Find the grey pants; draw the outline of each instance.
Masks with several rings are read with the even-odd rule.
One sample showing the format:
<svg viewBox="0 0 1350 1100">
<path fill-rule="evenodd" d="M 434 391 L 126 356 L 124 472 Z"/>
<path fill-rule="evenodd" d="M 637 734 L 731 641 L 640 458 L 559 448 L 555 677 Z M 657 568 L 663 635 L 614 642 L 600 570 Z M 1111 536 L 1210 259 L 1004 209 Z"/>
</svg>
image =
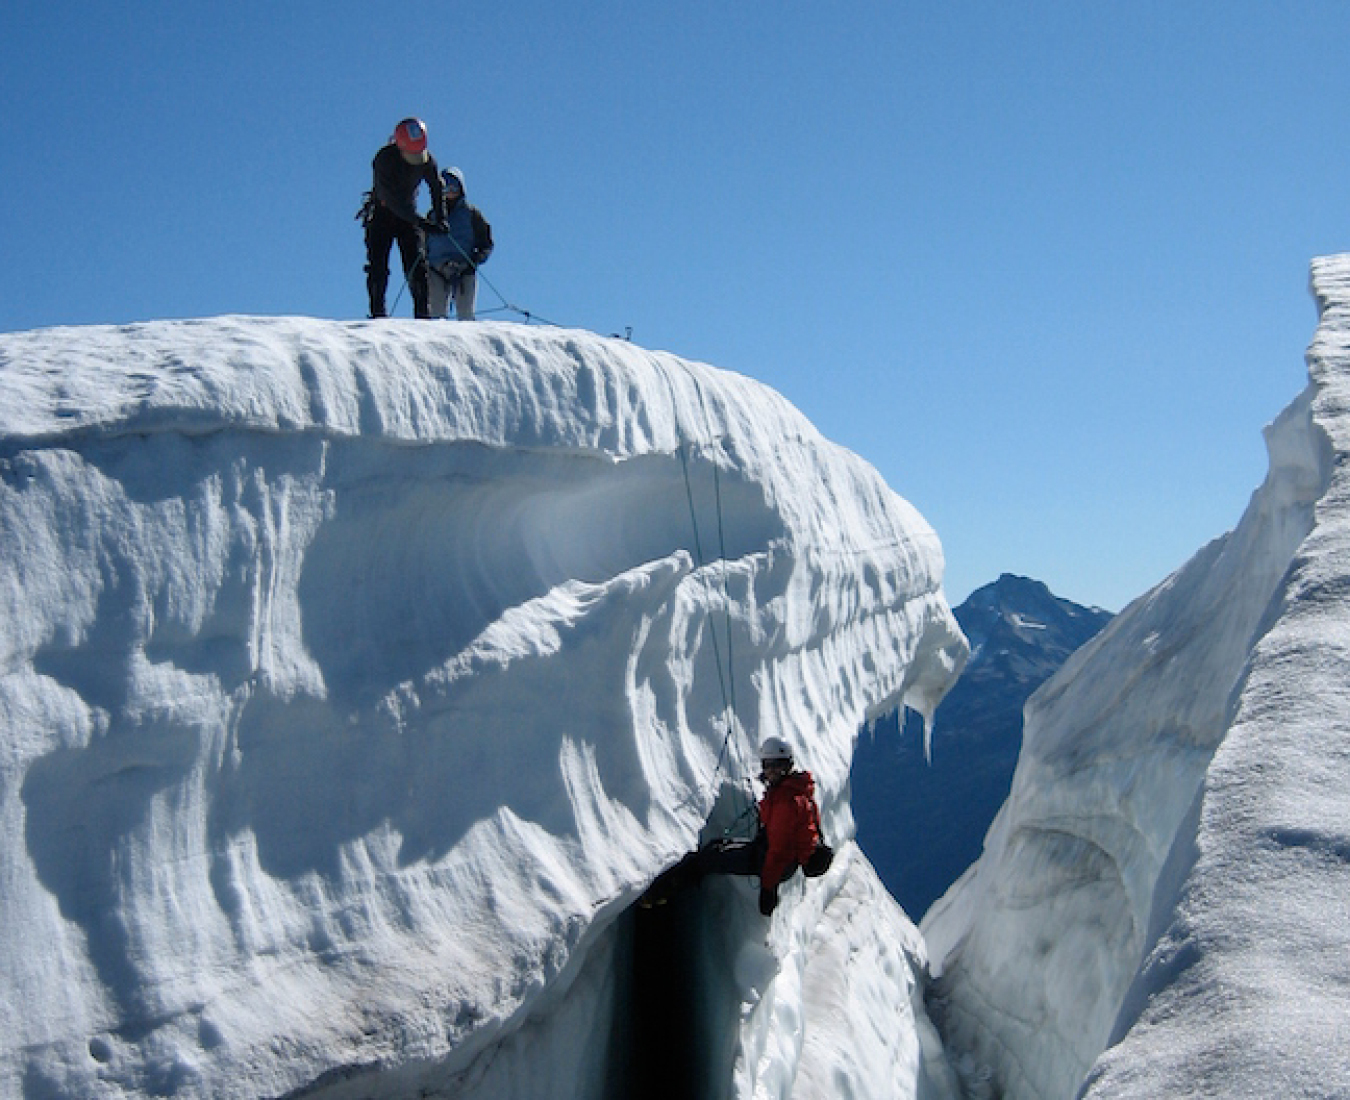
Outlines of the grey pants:
<svg viewBox="0 0 1350 1100">
<path fill-rule="evenodd" d="M 453 294 L 457 320 L 474 321 L 475 313 L 477 280 L 475 268 L 446 267 L 429 269 L 427 280 L 427 305 L 429 315 L 434 318 L 446 317 L 449 300 Z"/>
</svg>

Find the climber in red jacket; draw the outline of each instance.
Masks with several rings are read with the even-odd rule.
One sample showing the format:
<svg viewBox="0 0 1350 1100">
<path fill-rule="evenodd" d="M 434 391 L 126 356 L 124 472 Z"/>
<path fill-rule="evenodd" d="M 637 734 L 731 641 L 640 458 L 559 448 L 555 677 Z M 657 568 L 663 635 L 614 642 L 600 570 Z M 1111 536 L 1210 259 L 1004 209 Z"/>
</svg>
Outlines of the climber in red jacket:
<svg viewBox="0 0 1350 1100">
<path fill-rule="evenodd" d="M 763 859 L 759 874 L 761 886 L 759 904 L 763 915 L 771 914 L 778 901 L 778 886 L 800 866 L 807 867 L 821 841 L 818 809 L 814 795 L 814 781 L 810 771 L 794 771 L 791 750 L 782 738 L 770 737 L 761 746 L 761 778 L 767 789 L 759 804 L 761 834 L 765 841 Z"/>
<path fill-rule="evenodd" d="M 676 891 L 698 884 L 707 874 L 715 873 L 760 876 L 759 909 L 768 917 L 778 905 L 778 887 L 801 866 L 808 877 L 816 877 L 828 870 L 833 857 L 832 849 L 822 842 L 819 811 L 814 796 L 814 781 L 809 771 L 794 771 L 791 749 L 783 739 L 771 736 L 761 745 L 761 779 L 767 788 L 758 808 L 759 829 L 753 841 L 717 840 L 704 846 L 658 877 L 639 902 L 645 908 L 665 903 Z"/>
</svg>

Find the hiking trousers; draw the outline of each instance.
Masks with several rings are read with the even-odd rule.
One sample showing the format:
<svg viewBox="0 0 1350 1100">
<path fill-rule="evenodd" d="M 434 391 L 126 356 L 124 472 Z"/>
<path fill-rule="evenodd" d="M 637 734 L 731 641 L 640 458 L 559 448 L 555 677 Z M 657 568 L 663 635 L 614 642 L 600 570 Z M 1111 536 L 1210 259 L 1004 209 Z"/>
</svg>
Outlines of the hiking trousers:
<svg viewBox="0 0 1350 1100">
<path fill-rule="evenodd" d="M 453 295 L 457 320 L 472 321 L 475 317 L 477 280 L 475 268 L 458 265 L 447 265 L 440 268 L 431 268 L 428 274 L 428 312 L 431 317 L 439 318 L 447 316 L 449 298 Z"/>
<path fill-rule="evenodd" d="M 365 231 L 367 254 L 366 273 L 371 317 L 386 317 L 386 295 L 389 276 L 389 258 L 393 244 L 397 240 L 404 272 L 413 301 L 415 317 L 428 317 L 425 265 L 422 261 L 423 237 L 420 227 L 394 216 L 387 208 L 376 205 Z"/>
<path fill-rule="evenodd" d="M 726 874 L 746 876 L 758 876 L 762 869 L 767 851 L 767 843 L 762 834 L 751 841 L 727 840 L 714 841 L 687 855 L 678 863 L 661 874 L 644 895 L 643 901 L 648 904 L 661 904 L 673 896 L 698 885 L 710 874 Z"/>
</svg>

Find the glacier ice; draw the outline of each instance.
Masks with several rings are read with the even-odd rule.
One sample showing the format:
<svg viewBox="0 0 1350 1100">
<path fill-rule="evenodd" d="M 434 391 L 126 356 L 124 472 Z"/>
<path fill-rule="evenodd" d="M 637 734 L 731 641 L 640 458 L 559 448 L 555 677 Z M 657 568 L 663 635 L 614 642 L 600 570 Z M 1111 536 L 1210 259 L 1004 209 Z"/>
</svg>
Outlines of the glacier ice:
<svg viewBox="0 0 1350 1100">
<path fill-rule="evenodd" d="M 818 779 L 827 832 L 844 850 L 825 881 L 791 887 L 772 923 L 761 922 L 741 883 L 717 884 L 729 1019 L 728 1096 L 953 1095 L 919 998 L 923 946 L 848 840 L 847 774 L 856 730 L 904 701 L 930 714 L 964 659 L 965 645 L 941 594 L 942 552 L 930 527 L 861 460 L 826 441 L 781 397 L 749 379 L 588 334 L 491 323 L 469 326 L 229 317 L 0 335 L 0 903 L 0 1096 L 144 1096 L 601 1095 L 622 964 L 624 914 L 649 880 L 745 787 L 759 731 L 786 732 Z"/>
<path fill-rule="evenodd" d="M 1335 1096 L 1350 1093 L 1350 1057 L 1342 1041 L 1350 1000 L 1350 939 L 1346 919 L 1350 885 L 1350 763 L 1346 732 L 1350 727 L 1350 555 L 1345 460 L 1350 446 L 1350 256 L 1320 258 L 1313 266 L 1313 286 L 1322 318 L 1309 353 L 1313 433 L 1303 444 L 1318 455 L 1322 484 L 1309 533 L 1296 550 L 1234 703 L 1232 724 L 1208 771 L 1190 850 L 1191 870 L 1116 1023 L 1117 1043 L 1094 1067 L 1084 1093 L 1093 1100 L 1207 1090 L 1229 1096 Z"/>
<path fill-rule="evenodd" d="M 1350 256 L 1313 264 L 1320 318 L 1305 390 L 1266 431 L 1271 469 L 1237 526 L 1124 611 L 1028 702 L 1024 755 L 981 858 L 914 929 L 853 843 L 847 779 L 857 729 L 903 701 L 930 715 L 967 653 L 941 593 L 942 554 L 932 530 L 863 461 L 824 440 L 779 395 L 748 379 L 589 334 L 491 323 L 472 326 L 234 318 L 0 335 L 0 902 L 0 1095 L 20 1097 L 597 1097 L 615 1095 L 633 990 L 634 899 L 663 866 L 740 815 L 760 732 L 787 732 L 814 773 L 839 860 L 824 880 L 791 883 L 772 922 L 759 919 L 748 882 L 705 883 L 694 935 L 709 1097 L 1112 1098 L 1350 1094 L 1350 1060 L 1337 1043 L 1347 1004 L 1347 678 L 1345 454 L 1350 453 Z"/>
<path fill-rule="evenodd" d="M 931 1000 L 945 1039 L 999 1096 L 1040 1100 L 1086 1097 L 1342 1095 L 1350 1091 L 1350 1060 L 1338 1040 L 1348 1005 L 1346 900 L 1350 894 L 1345 731 L 1350 724 L 1350 693 L 1346 689 L 1347 600 L 1344 487 L 1350 378 L 1350 256 L 1315 261 L 1312 278 L 1322 317 L 1309 356 L 1309 386 L 1266 431 L 1271 470 L 1236 527 L 1127 608 L 1028 702 L 1024 746 L 1010 797 L 989 832 L 981 859 L 925 916 L 923 928 L 939 979 Z"/>
</svg>

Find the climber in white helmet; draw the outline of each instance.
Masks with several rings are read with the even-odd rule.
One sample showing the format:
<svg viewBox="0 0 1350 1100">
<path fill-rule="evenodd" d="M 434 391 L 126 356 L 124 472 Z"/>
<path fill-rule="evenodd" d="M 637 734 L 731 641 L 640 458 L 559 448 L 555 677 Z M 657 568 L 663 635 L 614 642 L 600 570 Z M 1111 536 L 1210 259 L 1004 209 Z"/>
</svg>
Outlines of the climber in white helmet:
<svg viewBox="0 0 1350 1100">
<path fill-rule="evenodd" d="M 760 745 L 761 779 L 766 789 L 758 805 L 759 828 L 753 841 L 718 840 L 704 846 L 662 874 L 640 900 L 644 907 L 662 904 L 681 889 L 698 884 L 708 874 L 717 873 L 758 876 L 760 880 L 759 907 L 762 914 L 768 917 L 778 905 L 778 887 L 801 867 L 809 878 L 824 874 L 833 858 L 833 851 L 823 843 L 813 777 L 809 771 L 795 770 L 791 748 L 784 739 L 771 735 Z"/>
</svg>

